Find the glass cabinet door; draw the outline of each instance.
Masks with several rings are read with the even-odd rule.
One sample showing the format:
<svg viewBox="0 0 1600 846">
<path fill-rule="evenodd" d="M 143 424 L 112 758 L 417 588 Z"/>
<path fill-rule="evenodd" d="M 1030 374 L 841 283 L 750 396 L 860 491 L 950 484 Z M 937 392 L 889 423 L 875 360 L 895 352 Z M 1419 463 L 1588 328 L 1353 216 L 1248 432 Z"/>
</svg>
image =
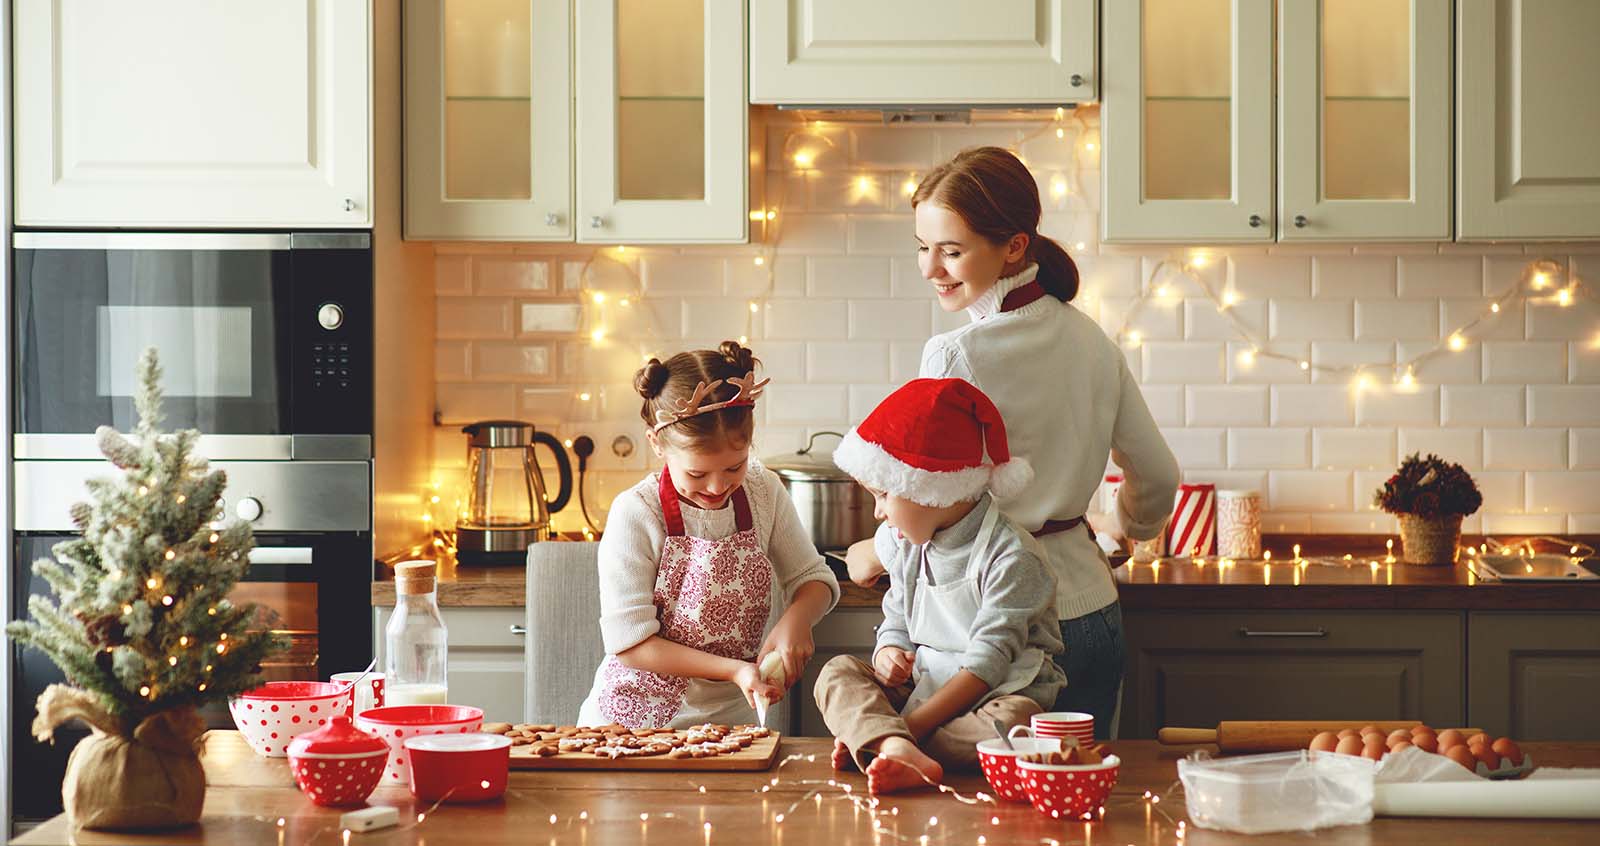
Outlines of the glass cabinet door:
<svg viewBox="0 0 1600 846">
<path fill-rule="evenodd" d="M 1284 4 L 1280 23 L 1281 69 L 1279 151 L 1280 181 L 1279 236 L 1281 240 L 1441 240 L 1450 238 L 1450 0 L 1310 0 Z"/>
<path fill-rule="evenodd" d="M 580 241 L 608 243 L 663 241 L 744 241 L 747 222 L 748 123 L 745 91 L 744 4 L 736 0 L 586 0 L 577 5 L 578 89 L 576 98 L 579 178 L 577 236 Z"/>
<path fill-rule="evenodd" d="M 532 240 L 563 240 L 572 238 L 570 98 L 570 0 L 407 0 L 405 11 L 406 237 Z"/>
<path fill-rule="evenodd" d="M 1195 240 L 1247 242 L 1272 240 L 1272 0 L 1128 0 L 1103 5 L 1104 60 L 1102 117 L 1103 239 L 1109 242 Z"/>
</svg>

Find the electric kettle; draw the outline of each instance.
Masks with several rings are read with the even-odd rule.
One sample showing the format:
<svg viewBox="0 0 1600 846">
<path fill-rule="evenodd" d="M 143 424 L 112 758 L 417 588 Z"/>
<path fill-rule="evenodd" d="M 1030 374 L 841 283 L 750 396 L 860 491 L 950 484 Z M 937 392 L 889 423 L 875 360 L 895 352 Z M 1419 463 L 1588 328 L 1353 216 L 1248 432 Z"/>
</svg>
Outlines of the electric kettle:
<svg viewBox="0 0 1600 846">
<path fill-rule="evenodd" d="M 573 478 L 566 450 L 556 438 L 522 421 L 494 420 L 472 423 L 461 430 L 468 436 L 468 503 L 456 526 L 457 561 L 464 565 L 523 565 L 529 544 L 550 539 L 550 516 L 565 507 L 573 490 Z M 544 478 L 533 449 L 538 443 L 547 446 L 554 455 L 560 488 L 553 499 L 547 496 Z"/>
</svg>

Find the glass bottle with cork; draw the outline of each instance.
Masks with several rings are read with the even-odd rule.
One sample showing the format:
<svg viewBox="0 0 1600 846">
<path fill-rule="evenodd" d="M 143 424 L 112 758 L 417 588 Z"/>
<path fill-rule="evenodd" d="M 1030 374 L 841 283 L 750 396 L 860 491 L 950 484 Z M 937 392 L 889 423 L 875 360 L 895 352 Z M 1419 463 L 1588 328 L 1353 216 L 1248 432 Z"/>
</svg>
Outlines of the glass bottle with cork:
<svg viewBox="0 0 1600 846">
<path fill-rule="evenodd" d="M 401 562 L 395 566 L 396 605 L 385 630 L 385 702 L 387 706 L 414 704 L 447 704 L 447 651 L 446 628 L 437 604 L 436 583 L 436 562 L 429 560 Z"/>
</svg>

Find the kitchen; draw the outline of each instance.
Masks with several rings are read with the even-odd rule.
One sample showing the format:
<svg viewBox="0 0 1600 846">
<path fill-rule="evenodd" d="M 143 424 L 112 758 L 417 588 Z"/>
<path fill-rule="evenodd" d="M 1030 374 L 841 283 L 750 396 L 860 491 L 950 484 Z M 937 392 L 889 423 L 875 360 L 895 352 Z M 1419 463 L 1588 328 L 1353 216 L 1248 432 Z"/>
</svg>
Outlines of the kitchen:
<svg viewBox="0 0 1600 846">
<path fill-rule="evenodd" d="M 206 431 L 200 452 L 230 472 L 223 508 L 257 527 L 258 562 L 239 587 L 285 616 L 293 645 L 276 678 L 322 680 L 384 656 L 398 561 L 433 558 L 449 645 L 449 699 L 511 725 L 570 723 L 602 657 L 594 552 L 614 499 L 661 465 L 647 442 L 631 380 L 643 361 L 736 338 L 760 358 L 770 402 L 756 404 L 753 455 L 775 467 L 798 462 L 789 493 L 819 527 L 842 492 L 827 451 L 919 369 L 926 340 L 968 322 L 937 303 L 918 263 L 911 195 L 933 167 L 972 146 L 1009 148 L 1034 175 L 1044 211 L 1037 231 L 1063 246 L 1081 273 L 1074 305 L 1116 342 L 1188 485 L 1210 485 L 1213 537 L 1198 557 L 1181 541 L 1114 561 L 1127 652 L 1116 725 L 1097 732 L 1128 763 L 1100 821 L 1067 827 L 1011 803 L 974 809 L 942 791 L 903 800 L 918 824 L 894 836 L 1183 839 L 1178 763 L 1193 747 L 1157 747 L 1159 730 L 1249 721 L 1420 722 L 1546 745 L 1530 754 L 1550 767 L 1600 766 L 1589 703 L 1600 690 L 1600 597 L 1583 562 L 1600 536 L 1600 322 L 1592 280 L 1600 233 L 1593 146 L 1600 104 L 1579 82 L 1600 72 L 1581 35 L 1600 28 L 1590 4 L 1399 0 L 1340 3 L 1045 0 L 1007 5 L 774 3 L 318 2 L 296 18 L 266 5 L 223 12 L 179 4 L 166 16 L 18 0 L 9 4 L 5 290 L 10 303 L 7 620 L 25 619 L 29 563 L 72 530 L 67 509 L 95 460 L 94 426 L 132 427 L 132 359 L 158 341 L 171 378 L 221 387 L 208 404 L 168 388 L 168 424 Z M 513 773 L 501 818 L 383 786 L 371 803 L 399 807 L 407 840 L 468 825 L 481 840 L 527 832 L 574 841 L 604 801 L 584 789 L 640 792 L 593 821 L 606 839 L 682 838 L 685 813 L 740 838 L 863 838 L 879 817 L 830 784 L 827 763 L 799 759 L 759 779 L 782 797 L 763 806 L 750 775 L 711 774 L 703 801 L 651 774 Z M 281 762 L 215 742 L 204 820 L 249 839 L 334 840 L 339 815 L 306 802 Z M 1482 494 L 1446 567 L 1409 565 L 1399 523 L 1372 496 L 1413 452 L 1461 464 Z M 812 691 L 827 658 L 871 654 L 885 585 L 853 585 L 840 571 L 840 603 L 814 630 L 816 657 L 767 719 L 789 745 L 829 736 Z M 1384 819 L 1320 834 L 1372 838 L 1576 836 L 1577 823 Z M 7 782 L 21 789 L 34 706 L 37 653 L 16 648 L 8 676 Z M 254 339 L 240 374 L 238 344 L 165 341 L 188 328 L 156 306 L 216 306 L 195 337 Z M 56 807 L 31 814 L 6 790 L 7 819 L 35 823 L 60 811 L 59 771 L 76 736 L 61 730 L 55 776 L 29 788 Z M 248 315 L 305 305 L 283 290 L 310 292 L 306 337 Z M 522 473 L 531 456 L 541 490 L 519 498 L 476 479 Z M 1506 560 L 1573 573 L 1569 584 L 1493 576 Z M 124 263 L 157 287 L 124 300 L 105 292 Z M 165 63 L 100 58 L 147 39 L 175 58 Z M 78 350 L 64 338 L 103 331 L 112 320 L 112 349 Z M 85 256 L 107 279 L 68 297 Z M 192 293 L 158 287 L 172 255 Z M 976 774 L 950 782 L 961 798 L 991 787 Z M 224 289 L 244 265 L 257 269 L 253 289 Z M 1229 525 L 1246 533 L 1242 555 L 1219 545 Z M 284 380 L 280 397 L 234 385 Z M 24 843 L 66 834 L 59 817 Z M 871 534 L 856 492 L 853 532 Z M 1109 483 L 1089 510 L 1115 510 Z M 522 529 L 483 531 L 509 512 Z"/>
</svg>

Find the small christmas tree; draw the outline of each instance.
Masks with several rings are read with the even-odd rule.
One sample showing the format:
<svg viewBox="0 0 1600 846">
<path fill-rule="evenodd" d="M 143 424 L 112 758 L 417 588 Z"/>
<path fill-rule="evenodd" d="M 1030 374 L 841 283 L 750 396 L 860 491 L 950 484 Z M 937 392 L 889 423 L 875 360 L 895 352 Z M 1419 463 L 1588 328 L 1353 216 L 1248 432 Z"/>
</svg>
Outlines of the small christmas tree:
<svg viewBox="0 0 1600 846">
<path fill-rule="evenodd" d="M 83 537 L 54 545 L 52 559 L 35 561 L 32 571 L 48 581 L 60 604 L 38 594 L 29 598 L 30 621 L 14 621 L 6 629 L 12 637 L 47 654 L 75 687 L 92 698 L 128 737 L 150 715 L 220 700 L 258 685 L 261 660 L 288 647 L 284 637 L 256 629 L 258 606 L 232 604 L 227 596 L 247 570 L 254 539 L 249 523 L 213 523 L 226 475 L 190 455 L 200 432 L 191 429 L 161 435 L 160 369 L 154 348 L 145 351 L 138 365 L 139 387 L 135 402 L 140 418 L 133 440 L 104 425 L 95 432 L 99 449 L 122 473 L 88 482 L 91 502 L 73 504 L 70 515 Z M 41 698 L 41 720 L 47 697 L 64 693 L 55 686 Z"/>
</svg>

